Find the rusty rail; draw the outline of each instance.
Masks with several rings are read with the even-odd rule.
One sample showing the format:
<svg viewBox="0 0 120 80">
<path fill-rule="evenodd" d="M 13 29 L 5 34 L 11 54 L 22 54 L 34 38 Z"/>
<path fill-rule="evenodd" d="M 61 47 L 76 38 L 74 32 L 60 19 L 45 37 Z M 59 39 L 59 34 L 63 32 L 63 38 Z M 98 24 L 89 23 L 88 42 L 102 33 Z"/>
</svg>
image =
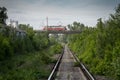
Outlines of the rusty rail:
<svg viewBox="0 0 120 80">
<path fill-rule="evenodd" d="M 58 59 L 58 60 L 55 65 L 51 73 L 48 78 L 48 80 L 54 80 L 56 73 L 57 69 L 58 70 L 62 57 L 64 53 L 64 49 L 63 48 L 62 53 Z"/>
<path fill-rule="evenodd" d="M 88 70 L 82 62 L 80 62 L 80 61 L 74 53 L 69 50 L 69 52 L 71 52 L 77 62 L 78 62 L 81 69 L 83 73 L 86 77 L 88 80 L 96 80 L 94 77 Z"/>
</svg>

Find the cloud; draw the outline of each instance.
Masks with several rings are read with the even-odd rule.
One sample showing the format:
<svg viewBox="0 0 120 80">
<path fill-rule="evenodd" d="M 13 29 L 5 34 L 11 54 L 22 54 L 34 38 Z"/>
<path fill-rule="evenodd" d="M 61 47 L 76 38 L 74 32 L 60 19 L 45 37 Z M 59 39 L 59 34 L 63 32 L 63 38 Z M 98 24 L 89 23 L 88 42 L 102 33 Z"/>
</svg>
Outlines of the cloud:
<svg viewBox="0 0 120 80">
<path fill-rule="evenodd" d="M 19 23 L 21 23 L 30 24 L 34 26 L 34 28 L 38 28 L 37 29 L 42 25 L 42 26 L 46 24 L 45 20 L 48 15 L 49 21 L 49 25 L 56 25 L 61 21 L 63 25 L 71 24 L 74 21 L 79 21 L 85 24 L 90 26 L 94 26 L 96 24 L 96 20 L 99 18 L 102 18 L 107 19 L 109 15 L 109 14 L 114 12 L 114 9 L 116 5 L 116 2 L 113 0 L 79 0 L 0 0 L 0 5 L 3 6 L 7 7 L 8 11 L 9 20 L 10 19 L 14 19 L 19 21 Z"/>
</svg>

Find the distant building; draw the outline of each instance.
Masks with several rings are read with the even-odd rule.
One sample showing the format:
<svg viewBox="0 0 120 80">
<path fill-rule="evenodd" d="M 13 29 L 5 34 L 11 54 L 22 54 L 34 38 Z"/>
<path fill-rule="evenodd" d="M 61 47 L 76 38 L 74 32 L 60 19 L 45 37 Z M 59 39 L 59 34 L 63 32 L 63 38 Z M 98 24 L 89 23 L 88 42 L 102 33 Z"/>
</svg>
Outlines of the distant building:
<svg viewBox="0 0 120 80">
<path fill-rule="evenodd" d="M 19 26 L 18 21 L 12 20 L 10 18 L 10 26 L 15 29 L 16 35 L 17 36 L 23 37 L 26 36 L 26 32 L 23 30 L 19 29 Z"/>
<path fill-rule="evenodd" d="M 22 37 L 25 37 L 26 36 L 26 32 L 22 30 L 18 29 L 16 29 L 16 36 L 20 37 L 18 36 Z"/>
<path fill-rule="evenodd" d="M 17 28 L 18 30 L 18 21 L 12 20 L 10 18 L 10 24 L 9 25 L 14 28 Z"/>
</svg>

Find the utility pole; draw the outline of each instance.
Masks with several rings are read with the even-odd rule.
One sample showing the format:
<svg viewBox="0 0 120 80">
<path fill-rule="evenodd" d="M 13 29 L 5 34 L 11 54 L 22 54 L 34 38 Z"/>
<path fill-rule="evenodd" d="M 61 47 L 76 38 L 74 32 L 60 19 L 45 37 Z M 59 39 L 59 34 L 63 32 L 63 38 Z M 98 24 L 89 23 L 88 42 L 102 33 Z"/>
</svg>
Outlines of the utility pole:
<svg viewBox="0 0 120 80">
<path fill-rule="evenodd" d="M 115 0 L 115 8 L 117 8 L 118 4 L 118 0 Z"/>
<path fill-rule="evenodd" d="M 48 17 L 46 17 L 46 24 L 47 22 L 46 28 L 46 32 L 48 29 Z"/>
</svg>

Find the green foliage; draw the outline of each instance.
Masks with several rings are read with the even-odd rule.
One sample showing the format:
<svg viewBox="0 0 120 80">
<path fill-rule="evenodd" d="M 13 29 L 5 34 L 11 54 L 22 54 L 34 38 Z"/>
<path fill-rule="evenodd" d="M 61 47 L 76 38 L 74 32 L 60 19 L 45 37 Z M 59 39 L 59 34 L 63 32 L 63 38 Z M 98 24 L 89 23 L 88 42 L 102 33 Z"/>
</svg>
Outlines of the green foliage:
<svg viewBox="0 0 120 80">
<path fill-rule="evenodd" d="M 53 57 L 52 59 L 53 55 L 57 54 L 55 52 L 56 50 L 54 46 L 61 46 L 58 44 L 54 45 L 53 45 L 47 48 L 48 49 L 43 49 L 42 51 L 38 51 L 33 53 L 25 54 L 21 54 L 12 56 L 12 58 L 8 60 L 1 61 L 0 64 L 0 79 L 3 80 L 30 80 L 47 79 L 51 71 L 51 67 L 50 69 L 48 66 L 51 62 L 52 64 L 54 60 Z"/>
<path fill-rule="evenodd" d="M 80 63 L 79 62 L 75 62 L 74 65 L 75 67 L 79 67 L 80 65 Z"/>
<path fill-rule="evenodd" d="M 7 15 L 6 13 L 7 9 L 3 7 L 2 9 L 0 6 L 0 80 L 34 80 L 47 79 L 50 73 L 51 69 L 52 68 L 49 68 L 50 63 L 57 61 L 52 58 L 54 54 L 61 53 L 62 47 L 61 45 L 56 42 L 50 43 L 52 42 L 49 42 L 48 34 L 46 33 L 36 33 L 30 25 L 22 24 L 19 25 L 19 29 L 13 28 L 10 26 L 6 26 L 5 23 L 6 18 L 7 20 Z M 18 31 L 25 32 L 25 35 L 19 34 L 17 33 Z M 54 39 L 51 40 L 55 41 Z"/>
<path fill-rule="evenodd" d="M 56 42 L 53 42 L 52 44 L 49 42 L 48 35 L 47 33 L 35 33 L 33 29 L 28 25 L 21 24 L 20 27 L 21 29 L 26 31 L 26 35 L 24 36 L 20 36 L 22 35 L 17 36 L 15 31 L 11 31 L 14 30 L 8 26 L 9 27 L 3 27 L 5 26 L 1 24 L 0 27 L 0 62 L 0 80 L 34 80 L 43 79 L 47 79 L 50 73 L 51 69 L 48 65 L 51 63 L 56 62 L 52 57 L 56 54 L 61 52 L 62 48 L 62 46 Z M 54 39 L 51 40 L 55 41 Z"/>
<path fill-rule="evenodd" d="M 18 34 L 14 31 L 14 29 L 9 26 L 5 27 L 4 26 L 6 25 L 0 25 L 0 34 L 1 32 L 0 37 L 0 43 L 1 41 L 0 50 L 1 48 L 0 53 L 0 60 L 6 59 L 8 57 L 10 58 L 12 55 L 25 53 L 38 50 L 38 51 L 44 48 L 47 48 L 49 44 L 48 37 L 46 33 L 35 33 L 31 26 L 23 24 L 21 24 L 20 23 L 19 28 L 25 31 L 26 33 L 26 35 L 24 36 L 20 35 L 16 35 Z"/>
<path fill-rule="evenodd" d="M 4 38 L 1 34 L 0 36 L 0 44 L 1 42 L 0 49 L 0 60 L 2 60 L 6 58 L 11 57 L 13 54 L 13 50 L 11 46 L 8 38 Z"/>
<path fill-rule="evenodd" d="M 56 54 L 61 53 L 62 48 L 61 44 L 56 43 L 56 44 L 50 47 L 51 52 L 50 50 L 51 53 L 55 53 Z"/>
<path fill-rule="evenodd" d="M 2 24 L 6 24 L 6 19 L 8 18 L 7 13 L 7 9 L 4 7 L 0 7 L 0 23 Z"/>
<path fill-rule="evenodd" d="M 71 30 L 83 30 L 85 26 L 83 25 L 85 24 L 79 23 L 75 21 L 74 23 L 73 21 L 73 25 L 68 25 L 68 28 Z"/>
<path fill-rule="evenodd" d="M 46 48 L 48 44 L 48 41 L 47 34 L 37 34 L 33 36 L 33 41 L 35 48 L 35 49 L 39 50 L 43 48 Z"/>
<path fill-rule="evenodd" d="M 8 79 L 11 80 L 15 79 L 16 80 L 22 80 L 20 79 L 25 80 L 38 80 L 39 77 L 39 79 L 42 78 L 47 78 L 50 72 L 50 70 L 45 70 L 47 66 L 44 62 L 44 60 L 42 60 L 42 56 L 43 57 L 41 53 L 39 52 L 35 52 L 37 53 L 33 53 L 22 55 L 17 55 L 13 57 L 9 60 L 4 61 L 0 63 L 1 67 L 0 68 L 1 73 L 0 71 L 0 77 L 3 78 L 3 80 L 5 80 L 5 79 L 8 80 Z"/>
<path fill-rule="evenodd" d="M 116 10 L 116 13 L 111 15 L 111 17 L 108 21 L 104 22 L 103 22 L 101 18 L 99 19 L 98 20 L 96 27 L 97 28 L 85 28 L 84 26 L 83 32 L 81 34 L 69 36 L 69 46 L 76 54 L 83 63 L 85 63 L 91 72 L 98 75 L 102 75 L 110 77 L 111 79 L 118 80 L 120 79 L 120 14 L 120 4 Z M 75 26 L 75 23 L 73 23 L 73 26 Z"/>
<path fill-rule="evenodd" d="M 32 27 L 28 24 L 29 25 L 24 24 L 20 24 L 19 27 L 19 29 L 26 31 L 27 36 L 32 40 L 33 37 L 35 33 L 34 32 Z"/>
</svg>

